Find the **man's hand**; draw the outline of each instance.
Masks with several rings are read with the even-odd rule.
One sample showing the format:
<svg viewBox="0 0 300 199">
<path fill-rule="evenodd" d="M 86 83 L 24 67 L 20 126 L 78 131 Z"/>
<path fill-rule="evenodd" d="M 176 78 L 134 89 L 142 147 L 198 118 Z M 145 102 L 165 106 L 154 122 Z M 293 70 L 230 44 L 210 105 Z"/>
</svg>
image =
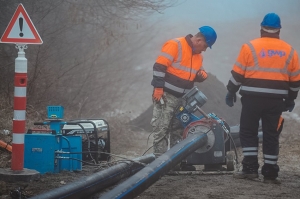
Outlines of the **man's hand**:
<svg viewBox="0 0 300 199">
<path fill-rule="evenodd" d="M 286 111 L 292 112 L 293 108 L 294 110 L 295 104 L 294 100 L 288 99 L 286 99 L 284 103 L 285 103 L 285 111 Z"/>
<path fill-rule="evenodd" d="M 205 70 L 199 70 L 197 73 L 195 80 L 198 82 L 202 82 L 207 79 L 208 76 Z"/>
<path fill-rule="evenodd" d="M 236 102 L 236 93 L 233 93 L 228 91 L 227 95 L 226 96 L 226 104 L 230 107 L 231 107 L 235 104 L 233 103 Z"/>
<path fill-rule="evenodd" d="M 152 94 L 152 99 L 157 102 L 160 100 L 163 95 L 164 91 L 163 92 L 163 88 L 154 88 L 153 95 Z"/>
</svg>

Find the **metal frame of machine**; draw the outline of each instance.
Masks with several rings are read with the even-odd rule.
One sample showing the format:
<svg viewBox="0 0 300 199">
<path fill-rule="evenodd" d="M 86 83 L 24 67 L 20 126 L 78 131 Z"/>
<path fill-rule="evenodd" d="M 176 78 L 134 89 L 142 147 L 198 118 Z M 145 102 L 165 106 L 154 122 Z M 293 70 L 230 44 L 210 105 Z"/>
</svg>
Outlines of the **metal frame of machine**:
<svg viewBox="0 0 300 199">
<path fill-rule="evenodd" d="M 192 89 L 182 97 L 185 102 L 185 105 L 180 106 L 175 114 L 178 120 L 179 119 L 185 129 L 183 133 L 183 139 L 185 139 L 189 136 L 195 134 L 206 134 L 208 137 L 208 144 L 198 149 L 186 158 L 183 162 L 188 165 L 204 165 L 204 170 L 209 171 L 222 170 L 222 165 L 226 165 L 228 171 L 234 171 L 237 161 L 236 157 L 237 157 L 235 144 L 231 136 L 230 132 L 230 128 L 226 122 L 213 113 L 206 114 L 200 107 L 206 103 L 207 99 L 205 95 L 195 87 Z M 201 113 L 201 116 L 198 116 L 193 113 L 197 112 L 197 111 Z M 233 148 L 236 151 L 232 151 Z"/>
<path fill-rule="evenodd" d="M 96 162 L 101 161 L 109 161 L 110 157 L 109 152 L 110 154 L 110 131 L 108 123 L 105 119 L 96 118 L 94 119 L 85 119 L 71 120 L 70 123 L 64 125 L 62 129 L 62 134 L 65 136 L 78 135 L 82 135 L 82 142 L 83 146 L 82 151 L 94 151 L 90 153 L 83 155 L 83 160 L 88 160 L 95 159 Z"/>
</svg>

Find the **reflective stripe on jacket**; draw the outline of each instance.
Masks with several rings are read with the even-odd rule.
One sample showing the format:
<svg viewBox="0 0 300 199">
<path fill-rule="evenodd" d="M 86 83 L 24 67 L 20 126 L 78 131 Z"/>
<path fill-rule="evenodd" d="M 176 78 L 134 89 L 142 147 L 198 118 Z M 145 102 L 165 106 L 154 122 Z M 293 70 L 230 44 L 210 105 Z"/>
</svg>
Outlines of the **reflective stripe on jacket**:
<svg viewBox="0 0 300 199">
<path fill-rule="evenodd" d="M 193 54 L 192 49 L 192 43 L 190 39 L 193 35 L 187 35 L 189 36 L 174 39 L 168 41 L 164 44 L 158 57 L 153 67 L 153 79 L 151 83 L 154 87 L 162 88 L 166 91 L 172 94 L 177 97 L 181 97 L 192 88 L 193 88 L 196 75 L 202 66 L 202 54 Z"/>
<path fill-rule="evenodd" d="M 236 62 L 231 72 L 232 76 L 227 86 L 229 91 L 236 92 L 240 89 L 240 94 L 265 96 L 269 97 L 282 98 L 296 99 L 300 86 L 300 77 L 299 62 L 297 52 L 288 44 L 280 39 L 274 38 L 263 37 L 251 41 L 248 43 L 243 45 Z"/>
</svg>

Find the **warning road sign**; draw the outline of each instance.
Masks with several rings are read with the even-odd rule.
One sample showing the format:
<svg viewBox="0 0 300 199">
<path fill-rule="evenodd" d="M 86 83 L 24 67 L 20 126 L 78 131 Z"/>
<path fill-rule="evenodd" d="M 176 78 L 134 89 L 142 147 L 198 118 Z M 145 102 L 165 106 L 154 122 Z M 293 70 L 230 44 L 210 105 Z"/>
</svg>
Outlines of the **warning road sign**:
<svg viewBox="0 0 300 199">
<path fill-rule="evenodd" d="M 25 9 L 22 4 L 19 4 L 19 5 L 12 18 L 9 24 L 1 38 L 0 43 L 7 43 L 26 44 L 42 44 L 43 42 L 27 13 Z"/>
</svg>

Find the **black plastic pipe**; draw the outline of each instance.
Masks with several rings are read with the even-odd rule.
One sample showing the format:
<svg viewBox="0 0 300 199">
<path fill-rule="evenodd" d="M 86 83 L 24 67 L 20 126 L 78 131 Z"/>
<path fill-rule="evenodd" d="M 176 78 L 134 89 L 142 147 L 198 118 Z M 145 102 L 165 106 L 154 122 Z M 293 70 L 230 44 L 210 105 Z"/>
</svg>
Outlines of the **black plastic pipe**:
<svg viewBox="0 0 300 199">
<path fill-rule="evenodd" d="M 158 180 L 164 175 L 171 169 L 178 164 L 185 158 L 199 148 L 207 144 L 208 139 L 207 134 L 198 135 L 200 134 L 195 134 L 188 137 L 173 147 L 154 161 L 138 172 L 117 186 L 113 189 L 101 196 L 99 199 L 113 199 L 118 198 L 127 199 L 132 199 L 136 197 Z"/>
<path fill-rule="evenodd" d="M 116 165 L 112 166 L 107 169 L 98 172 L 90 176 L 82 178 L 77 181 L 67 185 L 57 188 L 45 193 L 31 197 L 30 199 L 58 199 L 62 198 L 73 199 L 86 198 L 91 195 L 101 191 L 106 188 L 117 183 L 120 180 L 126 177 L 129 177 L 143 168 L 144 168 L 144 164 L 148 164 L 153 161 L 156 157 L 152 154 L 151 154 L 137 158 L 132 161 L 126 160 L 123 162 Z"/>
</svg>

